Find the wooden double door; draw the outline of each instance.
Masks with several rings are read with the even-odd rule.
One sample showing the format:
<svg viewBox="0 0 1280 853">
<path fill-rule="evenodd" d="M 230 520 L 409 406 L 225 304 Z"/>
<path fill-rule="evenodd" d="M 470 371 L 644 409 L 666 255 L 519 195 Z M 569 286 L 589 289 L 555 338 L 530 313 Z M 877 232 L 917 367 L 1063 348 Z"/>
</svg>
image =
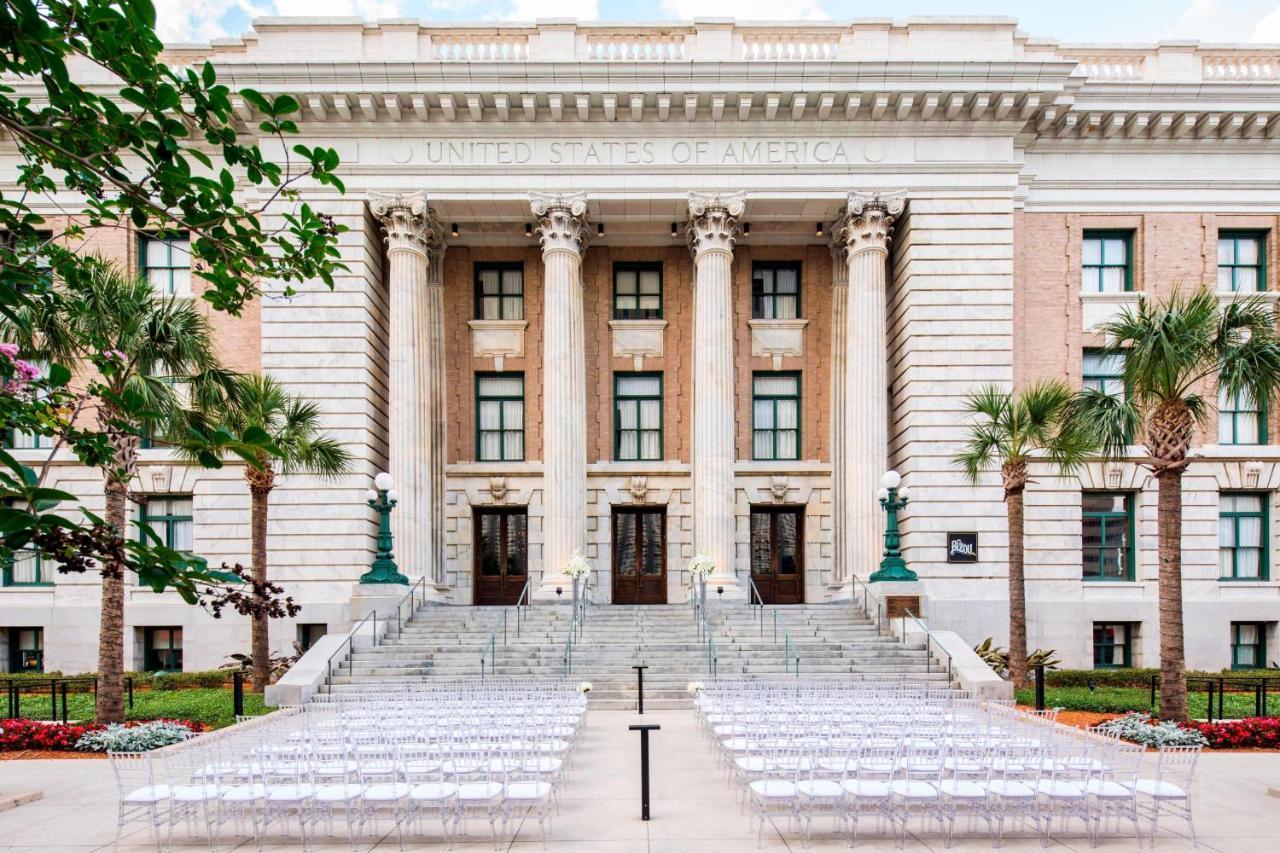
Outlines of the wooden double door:
<svg viewBox="0 0 1280 853">
<path fill-rule="evenodd" d="M 527 570 L 528 539 L 527 534 L 527 510 L 523 507 L 476 509 L 473 521 L 474 538 L 473 547 L 473 560 L 474 604 L 479 605 L 511 605 L 517 601 L 528 579 Z"/>
<path fill-rule="evenodd" d="M 612 563 L 612 603 L 617 604 L 663 604 L 667 602 L 666 544 L 666 515 L 664 507 L 616 507 L 613 512 L 612 521 L 613 558 Z"/>
<path fill-rule="evenodd" d="M 804 567 L 803 562 L 804 540 L 804 507 L 753 507 L 750 516 L 750 553 L 752 578 L 765 604 L 798 604 L 804 602 Z"/>
</svg>

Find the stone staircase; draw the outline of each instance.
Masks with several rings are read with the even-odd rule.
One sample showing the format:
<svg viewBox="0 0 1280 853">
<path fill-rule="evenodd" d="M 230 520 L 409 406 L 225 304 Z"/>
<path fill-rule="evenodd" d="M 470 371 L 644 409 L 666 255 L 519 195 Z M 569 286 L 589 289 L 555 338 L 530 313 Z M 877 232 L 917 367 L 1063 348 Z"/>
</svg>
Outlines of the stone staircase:
<svg viewBox="0 0 1280 853">
<path fill-rule="evenodd" d="M 797 655 L 801 677 L 845 680 L 906 677 L 946 682 L 947 675 L 936 663 L 927 663 L 925 649 L 881 634 L 862 612 L 848 605 L 818 604 L 756 608 L 740 603 L 711 603 L 709 617 L 720 677 L 776 679 L 794 675 Z M 690 708 L 689 680 L 710 681 L 705 640 L 700 637 L 691 608 L 687 605 L 596 605 L 589 609 L 580 640 L 574 644 L 568 678 L 593 683 L 592 708 L 629 710 L 636 707 L 635 664 L 645 664 L 646 709 Z M 363 691 L 378 683 L 426 682 L 436 678 L 480 678 L 482 653 L 505 608 L 431 606 L 420 608 L 398 633 L 394 632 L 375 647 L 358 649 L 338 667 L 322 692 L 345 693 Z M 565 676 L 564 654 L 571 613 L 568 606 L 542 605 L 522 608 L 518 628 L 515 608 L 507 608 L 506 642 L 500 630 L 485 666 L 486 676 L 556 678 Z M 789 659 L 784 641 L 784 628 L 792 642 Z"/>
</svg>

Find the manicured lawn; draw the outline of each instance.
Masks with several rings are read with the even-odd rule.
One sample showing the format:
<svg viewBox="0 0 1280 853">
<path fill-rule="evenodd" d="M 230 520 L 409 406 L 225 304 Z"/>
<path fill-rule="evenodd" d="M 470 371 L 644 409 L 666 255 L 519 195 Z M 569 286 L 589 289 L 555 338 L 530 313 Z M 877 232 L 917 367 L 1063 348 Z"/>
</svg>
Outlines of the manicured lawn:
<svg viewBox="0 0 1280 853">
<path fill-rule="evenodd" d="M 128 719 L 146 720 L 159 718 L 196 721 L 218 728 L 234 723 L 231 688 L 201 688 L 196 689 L 135 691 L 133 707 L 125 706 Z M 50 701 L 48 694 L 23 693 L 21 705 L 21 716 L 30 719 L 49 719 Z M 93 693 L 75 693 L 67 696 L 67 715 L 69 720 L 91 720 L 93 716 Z M 260 695 L 246 692 L 244 697 L 245 715 L 260 715 L 268 712 Z M 57 719 L 61 720 L 61 701 L 59 697 Z M 8 709 L 0 704 L 0 714 Z"/>
<path fill-rule="evenodd" d="M 1104 713 L 1123 713 L 1131 711 L 1152 711 L 1149 689 L 1136 688 L 1098 687 L 1091 691 L 1085 687 L 1047 687 L 1046 692 L 1046 706 L 1078 711 L 1090 711 Z M 1254 693 L 1228 693 L 1222 702 L 1223 716 L 1229 719 L 1253 716 L 1256 711 Z M 1194 692 L 1189 695 L 1189 713 L 1192 718 L 1201 719 L 1207 717 L 1207 695 L 1203 692 Z M 1267 698 L 1267 711 L 1269 715 L 1280 715 L 1280 695 L 1269 692 Z M 1017 700 L 1020 704 L 1035 705 L 1035 689 L 1017 691 Z M 1218 719 L 1218 699 L 1214 698 L 1214 717 Z"/>
</svg>

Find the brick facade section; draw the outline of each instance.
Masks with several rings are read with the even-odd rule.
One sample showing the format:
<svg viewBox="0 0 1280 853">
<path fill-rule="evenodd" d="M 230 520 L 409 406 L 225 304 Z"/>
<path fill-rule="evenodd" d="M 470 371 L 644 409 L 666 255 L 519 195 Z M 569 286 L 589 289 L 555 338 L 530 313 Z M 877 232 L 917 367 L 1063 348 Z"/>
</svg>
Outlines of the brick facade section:
<svg viewBox="0 0 1280 853">
<path fill-rule="evenodd" d="M 1063 378 L 1077 388 L 1081 382 L 1083 349 L 1104 344 L 1100 334 L 1083 332 L 1080 291 L 1082 242 L 1085 230 L 1132 231 L 1133 291 L 1163 301 L 1179 290 L 1186 292 L 1201 286 L 1216 289 L 1218 233 L 1227 230 L 1252 230 L 1266 232 L 1265 250 L 1266 291 L 1277 291 L 1277 235 L 1280 217 L 1268 215 L 1236 215 L 1185 213 L 1156 213 L 1111 215 L 1020 212 L 1015 214 L 1015 263 L 1014 382 L 1019 387 L 1042 378 Z M 1211 417 L 1199 440 L 1209 445 L 1217 441 L 1217 420 Z M 1268 444 L 1275 441 L 1280 412 L 1268 412 Z M 1216 402 L 1213 384 L 1208 382 L 1199 390 Z"/>
</svg>

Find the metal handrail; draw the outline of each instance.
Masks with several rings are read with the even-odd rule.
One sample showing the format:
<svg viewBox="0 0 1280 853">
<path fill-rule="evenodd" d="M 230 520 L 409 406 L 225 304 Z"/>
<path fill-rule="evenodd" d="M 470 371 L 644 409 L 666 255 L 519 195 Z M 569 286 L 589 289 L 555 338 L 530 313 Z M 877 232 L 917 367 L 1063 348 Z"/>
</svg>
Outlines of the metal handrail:
<svg viewBox="0 0 1280 853">
<path fill-rule="evenodd" d="M 863 608 L 866 615 L 871 617 L 870 604 L 873 600 L 876 605 L 876 627 L 878 632 L 882 631 L 884 622 L 887 618 L 887 611 L 879 597 L 873 594 L 867 584 L 860 582 L 856 575 L 851 576 L 852 583 L 853 603 L 857 604 L 857 591 L 860 586 L 863 591 Z"/>
<path fill-rule="evenodd" d="M 521 632 L 522 612 L 524 608 L 532 605 L 532 576 L 526 582 L 520 593 L 514 606 L 516 615 L 516 636 L 519 637 Z"/>
<path fill-rule="evenodd" d="M 489 674 L 493 676 L 496 666 L 496 640 L 498 633 L 502 633 L 503 645 L 507 645 L 507 630 L 508 608 L 503 607 L 494 628 L 490 633 L 482 649 L 480 658 L 481 668 L 481 679 L 485 674 L 486 659 L 488 660 Z"/>
<path fill-rule="evenodd" d="M 397 636 L 401 633 L 405 621 L 407 621 L 402 615 L 403 606 L 407 600 L 411 602 L 415 592 L 420 586 L 422 589 L 422 603 L 426 604 L 426 577 L 422 576 L 410 586 L 408 590 L 396 604 Z M 409 618 L 411 618 L 415 609 L 411 605 Z"/>
<path fill-rule="evenodd" d="M 953 678 L 953 664 L 952 657 L 932 633 L 925 623 L 909 610 L 905 610 L 902 625 L 902 640 L 906 640 L 905 620 L 909 618 L 926 634 L 926 673 L 931 672 L 932 656 L 932 643 L 938 643 L 939 649 L 946 657 L 948 680 Z"/>
<path fill-rule="evenodd" d="M 327 673 L 327 680 L 331 680 L 333 676 L 333 659 L 345 648 L 349 656 L 353 650 L 353 639 L 357 632 L 368 622 L 372 621 L 372 643 L 375 648 L 378 644 L 377 625 L 378 614 L 376 610 L 370 612 L 355 625 L 350 630 L 340 646 L 330 655 L 326 663 Z"/>
<path fill-rule="evenodd" d="M 581 593 L 572 605 L 572 612 L 562 657 L 563 676 L 570 676 L 572 669 L 572 655 L 574 644 L 580 637 L 586 618 L 587 607 L 589 602 L 589 578 L 584 578 Z"/>
<path fill-rule="evenodd" d="M 784 641 L 784 672 L 792 673 L 792 663 L 794 659 L 794 674 L 798 677 L 800 673 L 801 658 L 798 649 L 787 628 L 785 620 L 781 618 L 775 604 L 771 611 L 773 623 L 773 640 L 776 644 L 780 622 Z M 760 627 L 760 636 L 764 635 L 764 614 L 766 606 L 760 593 L 753 579 L 748 574 L 748 600 L 750 605 L 758 609 L 758 616 Z"/>
<path fill-rule="evenodd" d="M 712 679 L 718 678 L 718 655 L 710 625 L 706 603 L 705 586 L 703 586 L 701 596 L 698 591 L 699 586 L 695 580 L 692 590 L 691 600 L 693 604 L 695 623 L 703 640 L 707 656 L 708 673 Z"/>
</svg>

